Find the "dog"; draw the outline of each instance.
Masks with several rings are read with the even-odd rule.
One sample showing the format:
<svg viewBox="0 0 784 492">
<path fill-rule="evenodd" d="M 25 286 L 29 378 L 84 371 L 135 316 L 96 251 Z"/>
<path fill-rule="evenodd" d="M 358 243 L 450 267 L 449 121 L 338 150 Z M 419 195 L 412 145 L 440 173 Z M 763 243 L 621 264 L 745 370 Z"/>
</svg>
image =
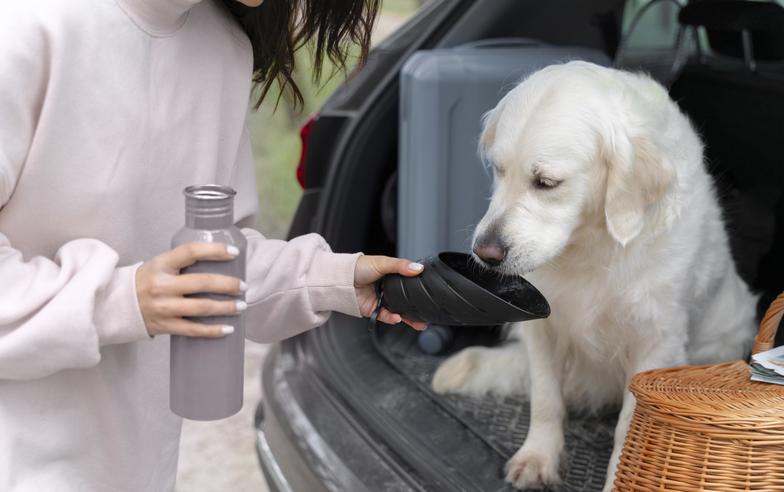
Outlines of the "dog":
<svg viewBox="0 0 784 492">
<path fill-rule="evenodd" d="M 736 272 L 712 179 L 705 169 L 701 139 L 662 86 L 647 76 L 575 61 L 538 70 L 510 91 L 484 118 L 479 152 L 495 176 L 489 207 L 474 232 L 473 251 L 477 261 L 501 273 L 524 275 L 550 300 L 552 314 L 550 318 L 511 325 L 510 342 L 498 347 L 469 347 L 446 360 L 436 371 L 432 383 L 435 392 L 474 395 L 524 393 L 530 397 L 531 419 L 527 439 L 506 465 L 506 480 L 519 489 L 559 483 L 559 456 L 563 448 L 566 407 L 592 412 L 613 405 L 621 406 L 605 488 L 610 491 L 636 401 L 627 388 L 632 375 L 653 368 L 724 361 L 743 357 L 749 352 L 755 328 L 755 297 Z"/>
</svg>

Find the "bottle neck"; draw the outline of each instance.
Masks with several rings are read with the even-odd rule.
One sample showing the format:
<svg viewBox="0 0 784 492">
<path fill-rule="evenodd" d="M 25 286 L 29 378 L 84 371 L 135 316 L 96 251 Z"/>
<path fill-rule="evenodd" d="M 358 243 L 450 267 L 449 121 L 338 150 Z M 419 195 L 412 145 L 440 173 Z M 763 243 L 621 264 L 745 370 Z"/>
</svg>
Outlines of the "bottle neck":
<svg viewBox="0 0 784 492">
<path fill-rule="evenodd" d="M 194 229 L 224 229 L 233 226 L 234 206 L 234 192 L 231 188 L 217 185 L 200 185 L 186 188 L 184 193 L 186 197 L 185 210 L 185 223 L 187 227 Z"/>
</svg>

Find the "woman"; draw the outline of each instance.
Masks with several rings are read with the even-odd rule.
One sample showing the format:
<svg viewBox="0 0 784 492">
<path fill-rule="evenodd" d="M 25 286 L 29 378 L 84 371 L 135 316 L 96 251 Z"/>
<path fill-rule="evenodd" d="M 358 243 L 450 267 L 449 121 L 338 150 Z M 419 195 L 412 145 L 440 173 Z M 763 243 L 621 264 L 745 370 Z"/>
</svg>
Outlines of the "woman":
<svg viewBox="0 0 784 492">
<path fill-rule="evenodd" d="M 367 317 L 374 305 L 373 283 L 386 273 L 418 274 L 422 266 L 398 259 L 332 253 L 322 238 L 312 234 L 288 242 L 268 240 L 252 229 L 243 229 L 249 241 L 247 285 L 234 278 L 177 274 L 184 267 L 198 260 L 227 260 L 235 253 L 221 244 L 191 244 L 167 252 L 170 238 L 183 222 L 182 188 L 191 184 L 218 182 L 237 189 L 235 218 L 240 225 L 252 225 L 257 208 L 254 169 L 245 121 L 252 71 L 264 94 L 276 80 L 297 99 L 298 93 L 292 77 L 294 48 L 312 39 L 319 63 L 326 56 L 342 64 L 353 41 L 366 53 L 377 0 L 272 0 L 258 8 L 259 1 L 175 0 L 11 0 L 0 3 L 0 490 L 169 490 L 174 486 L 181 421 L 168 409 L 168 338 L 155 335 L 225 336 L 227 329 L 185 321 L 182 317 L 232 314 L 247 309 L 249 339 L 271 343 L 322 324 L 332 311 Z M 237 293 L 246 288 L 247 305 L 183 297 L 192 292 Z M 382 321 L 399 322 L 401 317 L 384 311 Z"/>
</svg>

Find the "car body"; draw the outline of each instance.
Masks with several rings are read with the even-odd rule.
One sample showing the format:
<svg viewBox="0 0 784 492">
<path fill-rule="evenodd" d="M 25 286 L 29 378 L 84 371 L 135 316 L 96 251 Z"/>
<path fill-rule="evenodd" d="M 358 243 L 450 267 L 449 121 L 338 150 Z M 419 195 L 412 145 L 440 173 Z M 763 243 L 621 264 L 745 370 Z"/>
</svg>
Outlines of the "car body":
<svg viewBox="0 0 784 492">
<path fill-rule="evenodd" d="M 275 345 L 263 366 L 263 399 L 256 411 L 257 452 L 270 488 L 277 491 L 486 490 L 512 490 L 503 480 L 503 464 L 523 441 L 528 422 L 527 403 L 522 399 L 472 399 L 434 395 L 428 380 L 441 358 L 418 353 L 414 334 L 400 327 L 383 327 L 370 332 L 366 321 L 336 314 L 322 327 Z M 323 235 L 335 250 L 395 255 L 395 181 L 398 141 L 398 77 L 404 61 L 417 50 L 455 46 L 484 38 L 528 37 L 552 44 L 592 47 L 614 57 L 621 41 L 624 1 L 431 0 L 402 28 L 371 51 L 369 62 L 333 95 L 307 127 L 307 153 L 298 174 L 305 190 L 290 230 L 291 238 L 312 231 Z M 747 279 L 765 298 L 783 287 L 784 266 L 770 256 L 784 241 L 780 226 L 782 177 L 774 172 L 762 204 L 750 205 L 757 191 L 768 187 L 753 179 L 730 184 L 724 202 L 744 212 L 727 216 L 731 226 L 739 224 L 733 251 Z M 570 415 L 560 490 L 601 490 L 612 444 L 613 408 L 601 415 Z M 471 344 L 490 344 L 498 342 L 498 329 L 463 329 L 456 331 L 452 351 Z M 778 149 L 774 141 L 784 136 L 777 127 L 761 144 L 768 162 Z M 774 116 L 784 110 L 783 86 L 771 89 L 776 104 L 768 109 Z M 719 163 L 720 155 L 711 155 L 711 139 L 719 139 L 721 129 L 708 132 L 708 154 Z M 640 60 L 657 61 L 656 51 L 640 50 Z M 744 71 L 744 63 L 726 62 L 734 70 Z"/>
</svg>

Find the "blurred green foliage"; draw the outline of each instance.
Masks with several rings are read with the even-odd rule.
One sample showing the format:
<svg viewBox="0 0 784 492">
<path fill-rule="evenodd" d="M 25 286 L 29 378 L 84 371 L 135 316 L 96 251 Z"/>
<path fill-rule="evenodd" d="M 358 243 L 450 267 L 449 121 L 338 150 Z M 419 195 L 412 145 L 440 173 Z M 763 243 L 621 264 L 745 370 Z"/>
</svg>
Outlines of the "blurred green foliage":
<svg viewBox="0 0 784 492">
<path fill-rule="evenodd" d="M 248 121 L 256 167 L 260 211 L 257 226 L 265 236 L 273 238 L 285 238 L 289 223 L 301 195 L 301 190 L 295 178 L 295 174 L 301 150 L 299 128 L 311 113 L 316 110 L 344 79 L 344 74 L 335 74 L 330 77 L 334 70 L 329 62 L 325 70 L 321 87 L 313 82 L 310 76 L 313 64 L 309 53 L 303 51 L 299 56 L 297 75 L 297 81 L 304 98 L 304 107 L 295 111 L 290 101 L 279 97 L 279 91 L 272 89 L 258 111 L 251 113 Z"/>
<path fill-rule="evenodd" d="M 421 1 L 419 0 L 382 0 L 383 9 L 382 14 L 396 14 L 408 16 L 418 8 Z"/>
<path fill-rule="evenodd" d="M 250 115 L 248 121 L 256 167 L 260 209 L 257 227 L 267 238 L 285 238 L 290 221 L 301 195 L 301 190 L 295 178 L 295 174 L 300 154 L 299 128 L 311 113 L 316 110 L 345 79 L 345 73 L 335 73 L 334 67 L 328 62 L 324 68 L 321 84 L 315 84 L 312 79 L 312 57 L 304 48 L 298 55 L 296 78 L 305 100 L 304 108 L 295 112 L 290 102 L 283 98 L 279 98 L 279 92 L 272 89 L 258 111 Z M 418 7 L 418 0 L 384 0 L 381 15 L 394 20 L 402 19 L 412 14 Z"/>
</svg>

